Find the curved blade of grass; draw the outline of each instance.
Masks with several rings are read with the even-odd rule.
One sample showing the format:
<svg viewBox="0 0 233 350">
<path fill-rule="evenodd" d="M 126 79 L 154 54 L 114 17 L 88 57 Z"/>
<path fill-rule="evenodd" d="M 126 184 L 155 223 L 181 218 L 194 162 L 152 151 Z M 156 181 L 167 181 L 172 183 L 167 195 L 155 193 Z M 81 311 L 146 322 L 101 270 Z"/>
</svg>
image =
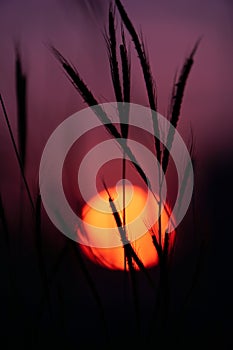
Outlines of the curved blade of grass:
<svg viewBox="0 0 233 350">
<path fill-rule="evenodd" d="M 127 145 L 126 140 L 122 139 L 121 135 L 118 131 L 116 127 L 111 123 L 111 121 L 102 108 L 98 103 L 96 99 L 81 78 L 76 68 L 72 67 L 66 59 L 61 55 L 59 51 L 52 47 L 51 48 L 52 52 L 61 64 L 62 64 L 63 68 L 67 74 L 69 79 L 74 86 L 78 91 L 85 101 L 93 110 L 96 115 L 101 122 L 104 123 L 104 126 L 107 130 L 115 139 L 121 147 L 122 149 L 127 155 L 131 161 L 136 170 L 150 190 L 152 189 L 150 182 L 148 178 L 140 166 L 139 166 L 137 161 L 131 150 Z"/>
</svg>

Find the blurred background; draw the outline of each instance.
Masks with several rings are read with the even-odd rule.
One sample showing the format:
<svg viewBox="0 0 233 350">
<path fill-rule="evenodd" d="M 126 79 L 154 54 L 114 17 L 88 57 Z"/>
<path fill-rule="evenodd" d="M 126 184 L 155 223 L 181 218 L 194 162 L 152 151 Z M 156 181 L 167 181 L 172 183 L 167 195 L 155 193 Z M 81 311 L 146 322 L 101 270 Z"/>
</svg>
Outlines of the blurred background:
<svg viewBox="0 0 233 350">
<path fill-rule="evenodd" d="M 148 49 L 152 71 L 155 78 L 158 94 L 158 111 L 166 117 L 175 73 L 179 71 L 197 39 L 202 38 L 187 85 L 178 129 L 188 145 L 192 131 L 194 138 L 195 186 L 192 204 L 179 229 L 179 237 L 172 280 L 172 303 L 169 328 L 172 332 L 186 296 L 193 281 L 201 249 L 204 249 L 197 281 L 184 311 L 176 334 L 179 345 L 191 348 L 200 344 L 207 346 L 217 344 L 223 349 L 230 349 L 233 344 L 232 333 L 232 242 L 231 215 L 232 211 L 233 107 L 232 101 L 233 81 L 232 63 L 233 59 L 233 6 L 231 1 L 210 0 L 202 1 L 197 0 L 157 1 L 125 0 L 123 4 L 137 29 L 141 30 Z M 120 272 L 106 270 L 86 260 L 85 263 L 101 299 L 101 309 L 87 281 L 75 249 L 62 234 L 56 231 L 43 212 L 42 243 L 45 268 L 52 281 L 45 297 L 43 281 L 38 263 L 29 205 L 26 198 L 22 203 L 19 169 L 3 116 L 1 111 L 0 128 L 1 185 L 0 189 L 5 215 L 8 222 L 10 254 L 2 232 L 0 239 L 1 245 L 0 261 L 1 271 L 1 339 L 11 349 L 15 343 L 31 349 L 35 336 L 39 350 L 47 344 L 58 347 L 62 345 L 71 350 L 81 344 L 101 346 L 106 342 L 102 313 L 103 308 L 111 337 L 120 345 L 124 336 L 130 341 L 135 337 L 135 319 L 130 288 L 124 288 L 125 275 Z M 14 134 L 17 140 L 17 121 L 15 67 L 15 46 L 19 47 L 22 59 L 23 70 L 27 77 L 27 113 L 28 117 L 27 134 L 26 173 L 32 193 L 36 197 L 40 157 L 47 140 L 55 128 L 65 119 L 86 106 L 65 75 L 49 49 L 52 44 L 78 68 L 79 72 L 100 102 L 114 101 L 114 96 L 110 76 L 106 44 L 103 35 L 107 22 L 109 2 L 105 0 L 39 0 L 0 0 L 0 92 L 3 97 Z M 154 302 L 154 293 L 139 274 L 142 340 L 147 337 L 151 321 L 151 306 Z M 132 102 L 147 106 L 147 101 L 141 70 L 133 44 L 127 35 L 132 55 Z M 58 268 L 55 263 L 65 245 L 69 251 Z M 17 230 L 21 209 L 26 219 L 21 223 L 22 231 Z M 157 271 L 155 267 L 152 272 L 156 282 Z M 119 15 L 116 23 L 119 30 L 121 24 Z"/>
</svg>

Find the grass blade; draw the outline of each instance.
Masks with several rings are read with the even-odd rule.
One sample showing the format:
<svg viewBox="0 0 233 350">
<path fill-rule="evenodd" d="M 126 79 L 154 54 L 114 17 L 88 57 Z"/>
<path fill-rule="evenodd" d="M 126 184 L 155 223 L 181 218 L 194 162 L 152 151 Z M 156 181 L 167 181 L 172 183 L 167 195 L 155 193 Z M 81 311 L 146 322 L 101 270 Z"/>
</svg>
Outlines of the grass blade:
<svg viewBox="0 0 233 350">
<path fill-rule="evenodd" d="M 162 165 L 163 173 L 165 174 L 167 170 L 168 165 L 170 156 L 170 152 L 172 145 L 174 137 L 174 133 L 178 123 L 184 94 L 185 88 L 194 60 L 194 56 L 200 42 L 200 38 L 196 43 L 191 53 L 185 62 L 181 71 L 178 81 L 173 89 L 172 102 L 171 104 L 172 108 L 171 114 L 170 121 L 173 127 L 169 129 L 167 138 L 166 145 L 163 152 Z"/>
<path fill-rule="evenodd" d="M 96 115 L 103 124 L 104 122 L 104 126 L 107 130 L 115 139 L 118 143 L 122 149 L 127 155 L 131 161 L 132 165 L 134 166 L 136 170 L 150 190 L 152 189 L 150 182 L 148 178 L 142 169 L 139 165 L 135 157 L 130 149 L 126 143 L 126 140 L 122 139 L 121 135 L 118 131 L 116 127 L 111 123 L 111 121 L 102 108 L 98 103 L 96 99 L 88 88 L 87 86 L 81 78 L 77 70 L 72 66 L 69 63 L 60 53 L 58 50 L 52 47 L 51 49 L 53 53 L 60 63 L 61 63 L 71 82 L 78 91 L 83 98 L 86 103 L 91 107 Z"/>
</svg>

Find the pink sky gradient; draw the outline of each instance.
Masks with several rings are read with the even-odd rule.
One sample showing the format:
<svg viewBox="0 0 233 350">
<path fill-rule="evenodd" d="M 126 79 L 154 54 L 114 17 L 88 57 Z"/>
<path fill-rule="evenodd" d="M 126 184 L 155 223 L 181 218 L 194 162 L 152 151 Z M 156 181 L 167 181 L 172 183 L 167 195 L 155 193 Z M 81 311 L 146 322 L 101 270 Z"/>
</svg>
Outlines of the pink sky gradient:
<svg viewBox="0 0 233 350">
<path fill-rule="evenodd" d="M 47 139 L 60 122 L 75 112 L 85 107 L 83 102 L 48 49 L 48 44 L 52 44 L 62 52 L 64 56 L 77 66 L 81 74 L 100 102 L 113 101 L 114 96 L 111 84 L 106 47 L 102 33 L 107 17 L 108 1 L 100 1 L 103 6 L 95 17 L 94 13 L 83 12 L 83 7 L 78 6 L 78 1 L 48 1 L 11 0 L 0 2 L 0 78 L 0 90 L 5 100 L 11 122 L 16 132 L 16 121 L 14 67 L 14 41 L 20 42 L 24 68 L 28 76 L 28 123 L 29 133 L 28 164 L 32 165 L 30 171 L 36 179 L 40 156 Z M 137 28 L 142 30 L 148 48 L 152 70 L 156 80 L 160 113 L 166 115 L 174 74 L 179 69 L 198 38 L 203 37 L 198 50 L 185 94 L 179 127 L 182 136 L 188 142 L 191 124 L 194 132 L 197 159 L 201 162 L 210 156 L 225 154 L 232 149 L 233 115 L 232 93 L 233 89 L 233 71 L 232 67 L 233 53 L 232 36 L 233 30 L 232 21 L 233 13 L 230 1 L 154 1 L 125 0 L 124 5 Z M 148 105 L 140 69 L 133 45 L 131 42 L 132 62 L 132 102 Z M 8 134 L 2 118 L 0 136 L 4 142 L 0 152 L 2 158 L 8 157 L 11 147 Z M 12 169 L 13 164 L 7 164 L 2 174 L 4 183 Z M 121 23 L 118 16 L 118 29 Z"/>
</svg>

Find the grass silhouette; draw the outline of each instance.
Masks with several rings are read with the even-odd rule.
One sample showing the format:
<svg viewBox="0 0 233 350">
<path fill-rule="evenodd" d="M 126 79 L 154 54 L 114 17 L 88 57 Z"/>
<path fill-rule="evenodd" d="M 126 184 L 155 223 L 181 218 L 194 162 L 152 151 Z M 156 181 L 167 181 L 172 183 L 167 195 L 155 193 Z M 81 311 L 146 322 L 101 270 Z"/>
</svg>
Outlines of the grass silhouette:
<svg viewBox="0 0 233 350">
<path fill-rule="evenodd" d="M 127 103 L 131 101 L 131 68 L 130 51 L 127 44 L 127 35 L 133 41 L 143 75 L 149 105 L 152 111 L 151 115 L 154 131 L 158 136 L 160 132 L 156 112 L 157 106 L 156 84 L 153 77 L 147 52 L 143 39 L 138 34 L 121 1 L 115 0 L 115 6 L 110 5 L 108 19 L 108 30 L 105 30 L 105 38 L 108 52 L 110 71 L 116 102 L 120 102 L 118 109 L 119 114 L 120 132 L 111 121 L 88 86 L 79 73 L 78 69 L 71 64 L 55 47 L 51 46 L 51 51 L 63 68 L 68 78 L 89 107 L 93 108 L 97 117 L 104 125 L 111 137 L 119 143 L 123 153 L 122 178 L 126 178 L 126 155 L 128 157 L 135 170 L 150 191 L 152 191 L 150 182 L 127 143 L 128 133 L 129 108 Z M 25 174 L 27 146 L 27 77 L 23 72 L 20 52 L 16 48 L 16 77 L 16 88 L 18 119 L 18 147 L 15 140 L 2 96 L 0 94 L 0 102 L 20 171 L 21 177 L 32 209 L 31 214 L 35 224 L 33 230 L 35 237 L 35 246 L 37 254 L 37 261 L 42 289 L 39 297 L 37 314 L 35 323 L 30 326 L 34 331 L 33 346 L 38 347 L 38 330 L 40 321 L 45 311 L 49 313 L 52 320 L 55 316 L 53 314 L 54 303 L 51 296 L 58 272 L 62 267 L 67 256 L 74 256 L 95 301 L 104 331 L 104 340 L 110 348 L 114 348 L 115 339 L 109 338 L 109 325 L 107 320 L 105 306 L 98 289 L 96 280 L 91 273 L 77 243 L 65 238 L 64 246 L 53 264 L 52 270 L 49 275 L 43 250 L 42 221 L 42 208 L 39 190 L 33 197 Z M 127 218 L 124 210 L 122 219 L 117 211 L 107 187 L 104 182 L 104 187 L 108 193 L 110 206 L 122 241 L 125 255 L 125 263 L 129 267 L 137 326 L 137 337 L 130 339 L 130 344 L 134 347 L 140 343 L 141 315 L 139 275 L 144 275 L 154 294 L 154 300 L 153 317 L 147 345 L 162 344 L 163 348 L 170 342 L 167 336 L 167 320 L 169 311 L 170 291 L 169 279 L 171 271 L 171 258 L 175 253 L 175 245 L 171 244 L 168 232 L 162 232 L 161 218 L 159 221 L 158 232 L 151 231 L 151 241 L 159 258 L 159 279 L 156 283 L 157 291 L 155 287 L 155 282 L 151 274 L 144 265 L 137 252 L 127 239 L 127 233 L 125 229 Z M 189 56 L 185 61 L 178 78 L 173 87 L 169 119 L 172 125 L 177 129 L 186 85 L 193 63 L 195 54 L 199 44 L 198 40 Z M 154 146 L 159 165 L 159 181 L 161 191 L 163 179 L 162 170 L 165 175 L 168 170 L 169 156 L 174 136 L 172 128 L 168 133 L 167 144 L 163 147 L 158 138 L 154 138 Z M 8 253 L 10 256 L 10 234 L 2 198 L 0 204 L 0 215 Z M 59 302 L 63 310 L 61 323 L 65 324 L 65 293 L 63 288 L 59 287 Z M 184 304 L 186 303 L 190 296 L 199 274 L 202 255 L 200 254 L 193 282 Z M 121 43 L 117 43 L 117 31 L 115 23 L 116 9 L 121 20 Z M 187 167 L 180 192 L 180 202 L 182 202 L 189 170 Z M 13 276 L 12 290 L 15 291 L 15 282 Z M 161 200 L 159 199 L 159 212 L 161 212 Z M 139 267 L 139 272 L 135 270 L 135 265 Z M 10 267 L 12 277 L 15 273 Z M 121 141 L 123 137 L 125 141 Z"/>
</svg>

